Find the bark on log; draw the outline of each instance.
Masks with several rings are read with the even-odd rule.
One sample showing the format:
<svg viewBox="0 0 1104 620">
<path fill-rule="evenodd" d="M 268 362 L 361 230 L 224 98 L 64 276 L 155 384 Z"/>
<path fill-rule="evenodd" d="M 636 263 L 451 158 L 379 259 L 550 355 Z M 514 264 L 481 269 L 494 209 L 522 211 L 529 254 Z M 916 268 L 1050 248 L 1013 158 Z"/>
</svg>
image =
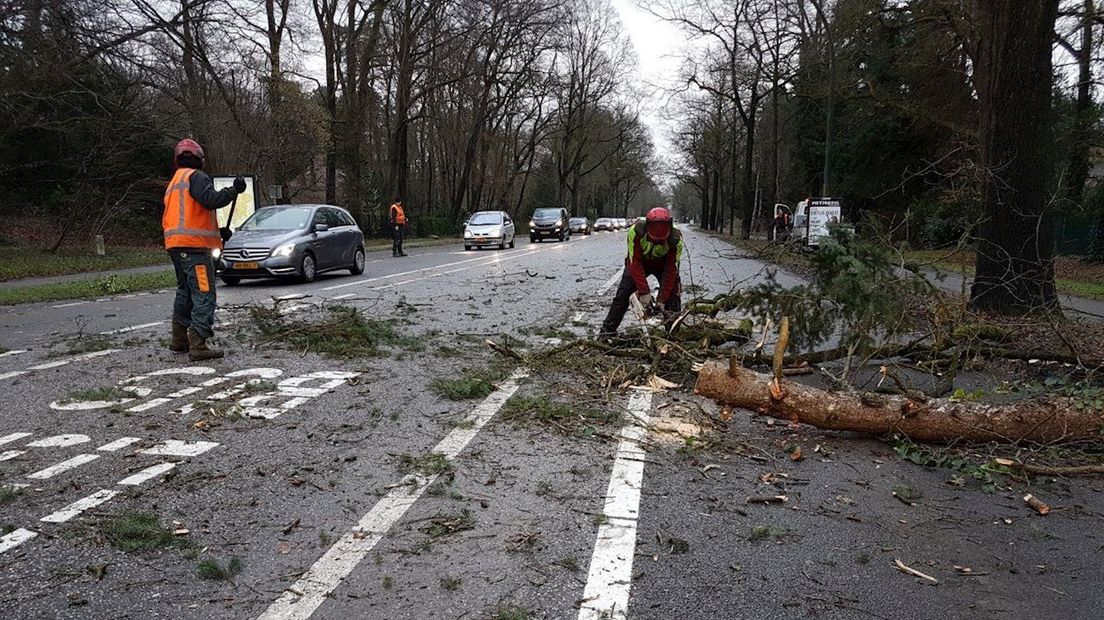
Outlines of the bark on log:
<svg viewBox="0 0 1104 620">
<path fill-rule="evenodd" d="M 708 362 L 699 373 L 695 391 L 722 404 L 744 408 L 775 418 L 798 421 L 824 429 L 875 434 L 900 433 L 915 441 L 946 442 L 955 440 L 1047 443 L 1097 438 L 1104 423 L 1104 413 L 1079 406 L 1072 399 L 1049 396 L 1003 405 L 949 401 L 945 399 L 932 399 L 922 402 L 903 397 L 863 394 L 852 392 L 830 392 L 790 381 L 783 383 L 782 399 L 772 397 L 770 386 L 773 377 L 737 366 L 731 369 L 728 363 Z"/>
</svg>

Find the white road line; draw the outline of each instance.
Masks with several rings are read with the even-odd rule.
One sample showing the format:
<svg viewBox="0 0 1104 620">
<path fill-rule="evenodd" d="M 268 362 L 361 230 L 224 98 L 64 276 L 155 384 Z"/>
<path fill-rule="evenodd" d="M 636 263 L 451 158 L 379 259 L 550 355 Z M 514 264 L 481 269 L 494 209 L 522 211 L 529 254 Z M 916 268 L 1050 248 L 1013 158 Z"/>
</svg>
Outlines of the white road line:
<svg viewBox="0 0 1104 620">
<path fill-rule="evenodd" d="M 598 295 L 605 295 L 613 286 L 619 282 L 623 275 L 622 270 L 618 270 L 610 279 L 606 281 L 598 291 Z"/>
<path fill-rule="evenodd" d="M 585 311 L 579 311 L 574 314 L 572 318 L 572 322 L 576 323 L 580 323 L 584 322 L 587 314 Z"/>
<path fill-rule="evenodd" d="M 309 618 L 336 588 L 357 566 L 424 492 L 437 476 L 415 476 L 406 479 L 418 481 L 419 485 L 413 492 L 405 484 L 390 491 L 322 556 L 319 560 L 259 616 L 259 620 L 288 620 Z M 526 371 L 518 370 L 472 412 L 470 428 L 455 428 L 432 450 L 452 460 L 467 446 L 480 430 L 501 408 L 516 391 L 520 380 L 527 376 Z"/>
<path fill-rule="evenodd" d="M 161 456 L 194 457 L 200 455 L 219 445 L 217 442 L 210 442 L 198 441 L 193 443 L 177 440 L 167 440 L 148 449 L 139 451 L 142 454 Z"/>
<path fill-rule="evenodd" d="M 140 485 L 149 480 L 172 470 L 176 465 L 176 463 L 169 462 L 167 463 L 162 463 L 148 467 L 138 472 L 119 481 L 119 485 L 135 486 Z"/>
<path fill-rule="evenodd" d="M 27 350 L 9 350 L 0 354 L 0 358 L 12 356 L 21 354 L 29 352 Z"/>
<path fill-rule="evenodd" d="M 142 440 L 140 438 L 132 437 L 122 437 L 122 438 L 112 441 L 97 448 L 97 451 L 114 452 L 138 442 Z"/>
<path fill-rule="evenodd" d="M 29 475 L 26 477 L 34 479 L 47 479 L 64 472 L 75 468 L 100 458 L 100 455 L 92 454 L 81 454 Z"/>
<path fill-rule="evenodd" d="M 528 250 L 505 258 L 495 257 L 477 257 L 414 270 L 359 280 L 323 288 L 319 290 L 326 291 L 367 284 L 373 282 L 411 275 L 428 271 L 437 270 L 478 261 L 487 261 L 484 265 L 488 265 L 524 257 L 537 253 L 540 250 Z M 406 281 L 404 283 L 427 279 L 424 277 Z M 474 267 L 483 265 L 472 265 Z"/>
<path fill-rule="evenodd" d="M 164 321 L 155 322 L 135 325 L 113 330 L 104 331 L 100 332 L 100 335 L 116 335 L 153 328 L 164 324 Z"/>
<path fill-rule="evenodd" d="M 67 447 L 91 441 L 88 436 L 80 434 L 64 434 L 44 438 L 27 444 L 27 447 L 43 448 L 50 447 Z"/>
<path fill-rule="evenodd" d="M 349 293 L 329 298 L 332 300 L 341 300 L 350 298 L 355 297 L 359 294 L 355 293 Z"/>
<path fill-rule="evenodd" d="M 55 368 L 67 365 L 71 363 L 108 355 L 120 351 L 116 349 L 103 349 L 105 350 L 96 351 L 38 365 L 29 367 L 28 370 L 42 370 Z"/>
<path fill-rule="evenodd" d="M 16 432 L 11 434 L 0 437 L 0 445 L 9 443 L 23 439 L 32 435 L 32 433 L 26 432 Z"/>
<path fill-rule="evenodd" d="M 36 537 L 38 533 L 22 528 L 18 528 L 0 538 L 0 553 L 6 552 Z"/>
<path fill-rule="evenodd" d="M 90 300 L 86 300 L 84 301 L 80 301 L 67 303 L 63 304 L 53 305 L 52 308 L 63 308 L 92 303 Z"/>
<path fill-rule="evenodd" d="M 22 375 L 27 374 L 27 371 L 13 371 L 0 374 L 0 380 L 2 380 Z"/>
<path fill-rule="evenodd" d="M 10 460 L 19 456 L 26 453 L 25 451 L 17 450 L 11 450 L 0 453 L 0 462 Z"/>
<path fill-rule="evenodd" d="M 628 410 L 634 420 L 621 430 L 621 440 L 613 467 L 603 510 L 606 520 L 599 528 L 578 617 L 579 620 L 623 620 L 627 617 L 636 539 L 637 522 L 646 452 L 641 443 L 645 436 L 652 399 L 651 392 L 636 392 L 629 399 Z"/>
<path fill-rule="evenodd" d="M 58 511 L 39 519 L 43 522 L 54 523 L 63 523 L 69 520 L 87 510 L 98 506 L 108 501 L 120 493 L 116 490 L 110 490 L 102 489 L 87 497 L 81 499 Z"/>
</svg>

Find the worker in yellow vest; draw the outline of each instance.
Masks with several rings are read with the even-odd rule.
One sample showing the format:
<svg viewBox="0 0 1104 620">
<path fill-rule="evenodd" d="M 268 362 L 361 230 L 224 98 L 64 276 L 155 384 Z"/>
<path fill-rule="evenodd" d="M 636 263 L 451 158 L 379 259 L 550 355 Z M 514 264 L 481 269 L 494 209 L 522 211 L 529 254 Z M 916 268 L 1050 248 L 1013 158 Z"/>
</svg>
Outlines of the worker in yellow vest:
<svg viewBox="0 0 1104 620">
<path fill-rule="evenodd" d="M 208 347 L 206 341 L 212 336 L 216 304 L 214 250 L 223 248 L 215 211 L 230 204 L 247 187 L 243 177 L 237 176 L 232 187 L 215 191 L 211 177 L 204 172 L 205 156 L 202 148 L 195 140 L 183 139 L 174 147 L 174 163 L 176 170 L 164 194 L 163 228 L 165 244 L 175 268 L 177 287 L 173 310 L 171 350 L 180 353 L 188 352 L 192 362 L 223 357 L 223 351 Z"/>
<path fill-rule="evenodd" d="M 393 257 L 407 256 L 403 251 L 403 241 L 404 231 L 407 221 L 403 208 L 401 198 L 396 197 L 389 211 L 389 223 L 392 229 L 393 235 Z"/>
</svg>

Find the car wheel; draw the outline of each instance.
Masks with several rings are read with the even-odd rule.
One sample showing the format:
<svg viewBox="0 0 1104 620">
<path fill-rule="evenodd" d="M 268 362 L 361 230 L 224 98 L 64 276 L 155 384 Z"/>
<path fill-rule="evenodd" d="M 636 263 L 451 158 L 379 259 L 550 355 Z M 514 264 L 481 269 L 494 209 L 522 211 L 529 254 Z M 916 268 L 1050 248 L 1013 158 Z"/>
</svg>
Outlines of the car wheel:
<svg viewBox="0 0 1104 620">
<path fill-rule="evenodd" d="M 516 236 L 512 236 L 509 243 L 509 248 L 513 249 L 515 246 Z"/>
<path fill-rule="evenodd" d="M 222 274 L 221 279 L 226 286 L 235 286 L 241 283 L 241 279 L 239 276 L 223 275 Z"/>
<path fill-rule="evenodd" d="M 366 258 L 364 248 L 357 248 L 354 255 L 354 262 L 350 269 L 351 275 L 359 275 L 364 274 Z"/>
<path fill-rule="evenodd" d="M 317 273 L 317 269 L 315 259 L 313 255 L 309 253 L 305 253 L 301 261 L 300 269 L 298 278 L 301 283 L 309 283 L 315 280 Z"/>
<path fill-rule="evenodd" d="M 531 236 L 530 239 L 530 243 L 537 243 L 538 241 L 539 240 L 535 237 Z"/>
<path fill-rule="evenodd" d="M 473 249 L 471 245 L 465 245 L 464 247 L 465 251 L 470 251 Z"/>
</svg>

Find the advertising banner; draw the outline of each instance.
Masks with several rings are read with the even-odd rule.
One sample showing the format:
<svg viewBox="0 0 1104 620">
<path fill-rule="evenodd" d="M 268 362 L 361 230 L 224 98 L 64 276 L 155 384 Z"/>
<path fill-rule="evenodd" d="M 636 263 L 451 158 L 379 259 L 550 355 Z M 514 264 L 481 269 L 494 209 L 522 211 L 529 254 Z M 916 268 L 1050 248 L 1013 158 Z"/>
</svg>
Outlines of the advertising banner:
<svg viewBox="0 0 1104 620">
<path fill-rule="evenodd" d="M 829 226 L 839 223 L 842 217 L 842 212 L 840 200 L 831 198 L 810 198 L 808 207 L 807 230 L 806 240 L 809 246 L 817 246 L 821 239 L 829 235 Z"/>
</svg>

